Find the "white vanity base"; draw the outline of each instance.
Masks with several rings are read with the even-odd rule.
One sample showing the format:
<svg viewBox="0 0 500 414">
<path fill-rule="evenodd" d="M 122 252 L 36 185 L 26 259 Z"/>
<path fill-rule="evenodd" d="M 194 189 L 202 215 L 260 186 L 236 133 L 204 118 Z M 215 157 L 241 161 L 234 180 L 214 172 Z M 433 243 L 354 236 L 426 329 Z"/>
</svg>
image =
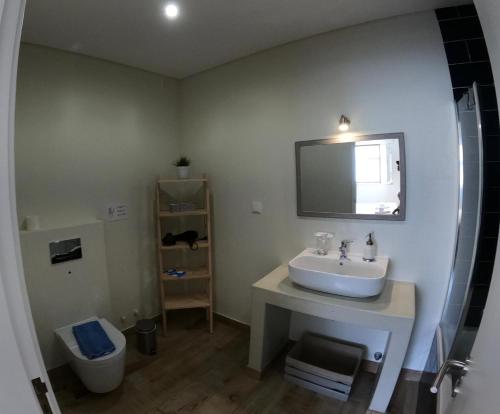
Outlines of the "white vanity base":
<svg viewBox="0 0 500 414">
<path fill-rule="evenodd" d="M 399 376 L 406 353 L 415 318 L 415 284 L 388 280 L 381 294 L 374 298 L 357 299 L 325 294 L 298 287 L 289 280 L 287 266 L 280 266 L 253 285 L 252 311 L 249 368 L 261 373 L 283 348 L 289 339 L 289 327 L 291 311 L 327 319 L 350 323 L 360 326 L 388 331 L 388 340 L 384 354 L 384 360 L 377 379 L 369 410 L 381 413 L 385 413 Z"/>
</svg>

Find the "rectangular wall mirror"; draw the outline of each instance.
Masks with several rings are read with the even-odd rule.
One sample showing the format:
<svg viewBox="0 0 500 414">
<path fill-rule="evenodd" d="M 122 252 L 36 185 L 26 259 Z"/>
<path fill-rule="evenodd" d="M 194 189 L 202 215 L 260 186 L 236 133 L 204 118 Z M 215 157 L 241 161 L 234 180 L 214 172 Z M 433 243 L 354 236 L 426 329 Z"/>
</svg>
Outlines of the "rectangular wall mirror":
<svg viewBox="0 0 500 414">
<path fill-rule="evenodd" d="M 297 212 L 298 216 L 349 218 L 387 220 L 397 220 L 401 221 L 405 219 L 405 166 L 404 133 L 381 134 L 295 142 L 297 193 Z"/>
</svg>

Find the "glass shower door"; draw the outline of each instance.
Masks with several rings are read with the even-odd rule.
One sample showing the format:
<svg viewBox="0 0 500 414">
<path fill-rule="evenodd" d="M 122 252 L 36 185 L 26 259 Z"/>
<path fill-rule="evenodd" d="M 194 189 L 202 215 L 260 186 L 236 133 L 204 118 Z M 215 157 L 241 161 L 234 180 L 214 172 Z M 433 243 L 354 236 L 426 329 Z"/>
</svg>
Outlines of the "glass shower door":
<svg viewBox="0 0 500 414">
<path fill-rule="evenodd" d="M 477 84 L 473 85 L 457 104 L 457 109 L 459 125 L 459 154 L 460 172 L 459 205 L 457 239 L 453 269 L 451 275 L 447 298 L 440 324 L 444 358 L 452 358 L 463 360 L 468 357 L 478 328 L 472 329 L 464 327 L 464 322 L 470 300 L 472 275 L 475 267 L 481 217 L 483 182 L 483 150 L 479 95 Z"/>
</svg>

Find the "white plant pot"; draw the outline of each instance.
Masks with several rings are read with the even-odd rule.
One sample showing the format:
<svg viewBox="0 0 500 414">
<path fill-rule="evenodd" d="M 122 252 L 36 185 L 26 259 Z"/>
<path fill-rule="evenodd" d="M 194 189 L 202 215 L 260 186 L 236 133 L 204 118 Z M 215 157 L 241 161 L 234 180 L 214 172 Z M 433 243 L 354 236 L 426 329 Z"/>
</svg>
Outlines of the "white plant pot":
<svg viewBox="0 0 500 414">
<path fill-rule="evenodd" d="M 178 166 L 177 169 L 177 177 L 180 179 L 185 179 L 189 178 L 189 166 Z"/>
</svg>

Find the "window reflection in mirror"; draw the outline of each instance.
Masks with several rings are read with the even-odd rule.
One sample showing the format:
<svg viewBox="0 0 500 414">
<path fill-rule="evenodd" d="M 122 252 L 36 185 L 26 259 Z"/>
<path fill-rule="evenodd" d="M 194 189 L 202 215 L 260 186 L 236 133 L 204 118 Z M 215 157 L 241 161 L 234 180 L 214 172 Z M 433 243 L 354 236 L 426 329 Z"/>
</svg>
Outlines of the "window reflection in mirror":
<svg viewBox="0 0 500 414">
<path fill-rule="evenodd" d="M 400 173 L 397 168 L 399 160 L 399 146 L 397 140 L 375 140 L 371 141 L 361 141 L 355 143 L 355 163 L 356 185 L 356 195 L 355 210 L 356 214 L 391 214 L 396 211 L 399 205 L 398 193 L 400 192 Z"/>
<path fill-rule="evenodd" d="M 296 142 L 297 179 L 297 196 L 298 216 L 312 216 L 404 220 L 405 211 L 404 206 L 404 150 L 403 133 L 365 136 L 348 139 L 331 139 Z"/>
</svg>

